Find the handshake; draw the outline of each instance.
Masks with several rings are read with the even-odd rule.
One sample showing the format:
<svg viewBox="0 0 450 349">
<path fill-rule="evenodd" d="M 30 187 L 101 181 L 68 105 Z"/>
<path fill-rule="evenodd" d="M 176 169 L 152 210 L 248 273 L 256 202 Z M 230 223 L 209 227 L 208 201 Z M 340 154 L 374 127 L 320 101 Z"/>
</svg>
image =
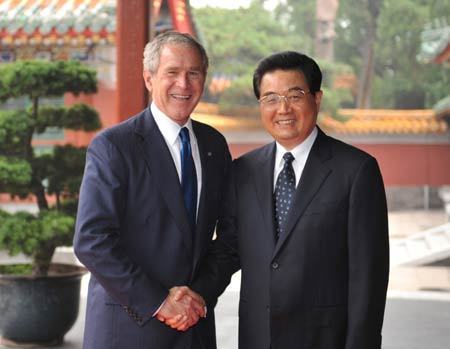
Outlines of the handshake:
<svg viewBox="0 0 450 349">
<path fill-rule="evenodd" d="M 200 318 L 206 317 L 206 305 L 204 299 L 198 294 L 190 289 L 186 286 L 177 286 L 170 289 L 169 294 L 160 309 L 156 314 L 157 319 L 174 329 L 181 331 L 185 331 L 196 324 Z"/>
</svg>

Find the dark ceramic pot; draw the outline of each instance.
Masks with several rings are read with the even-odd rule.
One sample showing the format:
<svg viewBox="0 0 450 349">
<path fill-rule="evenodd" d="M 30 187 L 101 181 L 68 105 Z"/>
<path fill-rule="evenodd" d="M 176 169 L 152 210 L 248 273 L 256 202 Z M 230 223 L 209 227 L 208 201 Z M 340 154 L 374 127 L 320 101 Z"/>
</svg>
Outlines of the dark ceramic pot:
<svg viewBox="0 0 450 349">
<path fill-rule="evenodd" d="M 64 335 L 68 332 L 77 319 L 79 309 L 81 277 L 86 273 L 86 269 L 78 266 L 63 264 L 52 264 L 48 276 L 40 277 L 9 275 L 0 275 L 0 325 L 1 343 L 5 345 L 30 347 L 36 346 L 50 346 L 60 344 L 63 340 Z"/>
</svg>

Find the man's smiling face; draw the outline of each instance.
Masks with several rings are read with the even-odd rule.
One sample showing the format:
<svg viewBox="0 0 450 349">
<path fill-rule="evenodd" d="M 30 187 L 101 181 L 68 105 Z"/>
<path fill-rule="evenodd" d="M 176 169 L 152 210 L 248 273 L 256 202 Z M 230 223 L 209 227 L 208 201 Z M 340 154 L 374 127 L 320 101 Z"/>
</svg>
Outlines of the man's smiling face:
<svg viewBox="0 0 450 349">
<path fill-rule="evenodd" d="M 164 113 L 174 121 L 181 125 L 184 125 L 200 99 L 203 92 L 205 78 L 205 74 L 202 69 L 202 61 L 200 53 L 194 48 L 184 44 L 167 44 L 162 48 L 157 71 L 153 73 L 144 70 L 144 78 L 147 89 L 151 92 L 153 103 Z"/>
<path fill-rule="evenodd" d="M 260 89 L 261 99 L 272 94 L 277 94 L 283 96 L 289 95 L 289 91 L 304 90 L 305 94 L 301 101 L 291 102 L 283 97 L 278 104 L 270 105 L 260 103 L 260 110 L 262 123 L 265 129 L 270 133 L 272 137 L 287 149 L 291 149 L 305 140 L 313 130 L 316 124 L 319 109 L 322 95 L 322 91 L 318 91 L 314 94 L 311 94 L 309 87 L 303 74 L 296 70 L 276 70 L 265 73 L 261 80 Z"/>
</svg>

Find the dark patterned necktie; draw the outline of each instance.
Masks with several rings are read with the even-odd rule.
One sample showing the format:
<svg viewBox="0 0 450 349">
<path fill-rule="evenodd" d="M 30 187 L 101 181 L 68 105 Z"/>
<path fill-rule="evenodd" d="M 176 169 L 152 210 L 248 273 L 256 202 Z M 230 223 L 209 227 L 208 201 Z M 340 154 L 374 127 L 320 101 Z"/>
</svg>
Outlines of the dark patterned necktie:
<svg viewBox="0 0 450 349">
<path fill-rule="evenodd" d="M 274 194 L 275 215 L 276 225 L 276 240 L 283 235 L 288 215 L 293 199 L 295 191 L 295 173 L 292 166 L 292 161 L 294 160 L 294 156 L 289 151 L 282 156 L 285 162 L 282 170 L 279 174 L 276 182 Z"/>
<path fill-rule="evenodd" d="M 182 176 L 181 184 L 185 206 L 187 210 L 192 233 L 195 231 L 197 199 L 197 179 L 194 161 L 193 160 L 189 134 L 189 130 L 185 127 L 180 130 L 181 148 L 181 168 Z"/>
</svg>

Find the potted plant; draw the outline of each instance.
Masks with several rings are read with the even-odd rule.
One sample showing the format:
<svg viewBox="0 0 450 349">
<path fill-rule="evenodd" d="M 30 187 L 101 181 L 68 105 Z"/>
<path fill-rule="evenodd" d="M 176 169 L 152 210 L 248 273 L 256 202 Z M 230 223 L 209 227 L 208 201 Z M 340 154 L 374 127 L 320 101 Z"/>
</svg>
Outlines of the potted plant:
<svg viewBox="0 0 450 349">
<path fill-rule="evenodd" d="M 31 145 L 34 136 L 50 128 L 92 131 L 100 128 L 98 113 L 88 105 L 78 104 L 69 107 L 45 105 L 42 101 L 46 98 L 62 96 L 66 93 L 96 93 L 96 72 L 76 61 L 18 61 L 0 65 L 0 101 L 4 102 L 11 98 L 20 98 L 15 104 L 30 104 L 28 108 L 21 110 L 0 110 L 0 192 L 23 198 L 34 196 L 38 209 L 37 213 L 22 212 L 12 213 L 0 211 L 0 250 L 6 250 L 12 255 L 22 253 L 30 257 L 31 264 L 0 265 L 0 332 L 3 344 L 32 343 L 43 345 L 58 344 L 77 319 L 81 277 L 85 269 L 74 265 L 54 264 L 50 263 L 56 247 L 71 245 L 73 236 L 77 196 L 83 172 L 86 149 L 67 145 L 57 145 L 50 150 L 39 152 Z"/>
</svg>

